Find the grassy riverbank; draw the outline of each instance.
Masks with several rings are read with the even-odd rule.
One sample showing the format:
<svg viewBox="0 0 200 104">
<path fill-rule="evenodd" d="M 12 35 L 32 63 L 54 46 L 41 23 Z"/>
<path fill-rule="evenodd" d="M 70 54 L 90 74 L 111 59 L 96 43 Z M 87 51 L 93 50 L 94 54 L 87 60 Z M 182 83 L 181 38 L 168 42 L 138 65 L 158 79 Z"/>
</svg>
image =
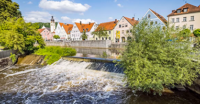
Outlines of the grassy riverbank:
<svg viewBox="0 0 200 104">
<path fill-rule="evenodd" d="M 61 57 L 66 56 L 72 56 L 76 55 L 76 50 L 72 48 L 65 47 L 64 49 L 64 47 L 54 46 L 46 46 L 48 47 L 38 49 L 38 50 L 34 52 L 34 54 L 39 55 L 45 56 L 45 60 L 46 60 L 48 64 L 51 64 L 59 60 Z"/>
</svg>

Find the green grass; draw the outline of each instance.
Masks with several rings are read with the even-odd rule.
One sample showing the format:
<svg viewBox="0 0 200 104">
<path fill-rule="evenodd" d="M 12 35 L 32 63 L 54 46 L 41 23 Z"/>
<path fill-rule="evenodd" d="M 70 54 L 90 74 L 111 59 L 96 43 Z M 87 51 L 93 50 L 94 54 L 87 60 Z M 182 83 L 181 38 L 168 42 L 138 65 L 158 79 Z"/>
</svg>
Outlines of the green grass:
<svg viewBox="0 0 200 104">
<path fill-rule="evenodd" d="M 49 65 L 59 60 L 61 57 L 66 56 L 72 56 L 76 55 L 76 50 L 72 48 L 67 48 L 55 46 L 49 46 L 47 47 L 38 49 L 38 50 L 34 52 L 34 54 L 39 55 L 45 56 L 45 59 Z"/>
</svg>

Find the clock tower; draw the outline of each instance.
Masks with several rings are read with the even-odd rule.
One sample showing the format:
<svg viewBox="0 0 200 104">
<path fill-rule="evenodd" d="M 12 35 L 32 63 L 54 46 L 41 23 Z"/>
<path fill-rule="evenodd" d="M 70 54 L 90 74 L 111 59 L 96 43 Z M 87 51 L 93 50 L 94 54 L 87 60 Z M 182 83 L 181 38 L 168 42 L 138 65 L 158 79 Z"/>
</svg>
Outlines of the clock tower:
<svg viewBox="0 0 200 104">
<path fill-rule="evenodd" d="M 50 26 L 51 32 L 54 32 L 55 30 L 55 22 L 53 17 L 53 15 L 51 19 Z"/>
</svg>

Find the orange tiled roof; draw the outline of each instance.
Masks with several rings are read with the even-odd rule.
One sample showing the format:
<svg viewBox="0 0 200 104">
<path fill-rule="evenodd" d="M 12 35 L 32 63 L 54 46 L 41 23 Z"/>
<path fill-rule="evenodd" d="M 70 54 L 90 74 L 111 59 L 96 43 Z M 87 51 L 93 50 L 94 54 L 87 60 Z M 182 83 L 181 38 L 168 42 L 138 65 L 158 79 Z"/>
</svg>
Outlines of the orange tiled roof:
<svg viewBox="0 0 200 104">
<path fill-rule="evenodd" d="M 63 26 L 67 34 L 71 34 L 70 33 L 73 27 L 73 24 L 65 24 L 67 25 L 63 24 Z"/>
<path fill-rule="evenodd" d="M 134 26 L 135 25 L 139 23 L 139 21 L 131 19 L 132 18 L 124 17 L 130 24 Z"/>
<path fill-rule="evenodd" d="M 85 24 L 81 23 L 82 24 L 78 23 L 75 23 L 78 28 L 80 32 L 83 32 L 83 28 L 84 30 L 88 29 L 88 33 L 90 31 L 94 24 L 94 23 Z"/>
<path fill-rule="evenodd" d="M 186 3 L 186 4 L 176 10 L 173 10 L 171 14 L 168 15 L 168 18 L 170 16 L 184 14 L 196 12 L 200 12 L 200 6 L 197 7 L 197 6 L 192 5 L 188 3 Z M 188 9 L 187 12 L 183 12 L 183 9 L 186 8 Z M 179 13 L 177 13 L 177 10 L 181 10 L 181 12 Z"/>
<path fill-rule="evenodd" d="M 117 23 L 114 22 L 116 21 L 112 21 L 110 22 L 100 23 L 98 27 L 102 27 L 106 30 L 113 30 Z M 96 29 L 95 31 L 97 31 Z M 117 22 L 118 22 L 118 21 L 117 20 Z M 97 29 L 98 29 L 98 28 L 97 27 Z"/>
<path fill-rule="evenodd" d="M 59 23 L 61 27 L 62 27 L 64 23 Z"/>
<path fill-rule="evenodd" d="M 167 20 L 162 16 L 151 9 L 150 9 L 162 22 L 166 24 L 167 22 Z"/>
<path fill-rule="evenodd" d="M 46 29 L 38 29 L 39 33 L 40 33 L 44 30 Z"/>
</svg>

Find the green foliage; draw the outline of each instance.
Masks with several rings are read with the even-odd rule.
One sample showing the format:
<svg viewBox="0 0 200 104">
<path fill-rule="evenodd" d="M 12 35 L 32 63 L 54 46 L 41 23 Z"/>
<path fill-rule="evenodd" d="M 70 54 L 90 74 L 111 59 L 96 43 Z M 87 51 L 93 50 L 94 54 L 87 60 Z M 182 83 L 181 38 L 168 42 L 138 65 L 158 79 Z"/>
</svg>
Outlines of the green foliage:
<svg viewBox="0 0 200 104">
<path fill-rule="evenodd" d="M 37 29 L 38 27 L 38 25 L 35 25 L 31 23 L 27 23 L 22 19 L 24 18 L 18 18 L 20 19 L 14 18 L 8 18 L 7 20 L 0 24 L 0 44 L 9 48 L 12 49 L 19 51 L 20 53 L 24 53 L 25 52 L 29 53 L 33 52 L 34 48 L 34 43 L 37 42 L 38 42 L 40 47 L 42 48 L 46 45 L 45 44 L 42 38 Z"/>
<path fill-rule="evenodd" d="M 197 29 L 193 32 L 194 36 L 199 37 L 200 35 L 200 29 Z"/>
<path fill-rule="evenodd" d="M 56 39 L 60 39 L 60 36 L 58 35 L 54 35 L 53 38 Z"/>
<path fill-rule="evenodd" d="M 190 47 L 191 44 L 188 38 L 185 38 L 185 41 L 178 42 L 177 39 L 181 39 L 184 36 L 189 35 L 189 33 L 183 34 L 181 32 L 174 30 L 174 26 L 170 27 L 169 26 L 164 30 L 161 29 L 161 26 L 147 25 L 145 24 L 150 24 L 148 20 L 143 20 L 137 25 L 133 27 L 132 32 L 132 36 L 131 40 L 127 42 L 126 50 L 125 50 L 120 58 L 121 61 L 118 64 L 122 66 L 126 70 L 124 70 L 128 83 L 130 87 L 136 90 L 141 90 L 145 92 L 149 92 L 152 90 L 156 93 L 162 94 L 161 93 L 164 87 L 168 87 L 173 86 L 176 84 L 180 84 L 184 86 L 187 84 L 190 85 L 192 84 L 195 78 L 197 78 L 197 74 L 200 73 L 200 69 L 197 68 L 199 63 L 191 61 L 195 57 L 200 57 L 194 53 L 198 52 Z M 175 35 L 177 38 L 173 39 Z M 173 41 L 167 41 L 171 39 Z"/>
<path fill-rule="evenodd" d="M 104 58 L 108 58 L 106 57 L 108 56 L 106 52 L 103 52 L 103 53 L 102 57 Z"/>
<path fill-rule="evenodd" d="M 82 39 L 85 40 L 87 39 L 87 35 L 85 31 L 84 31 L 82 35 L 81 36 Z"/>
<path fill-rule="evenodd" d="M 37 24 L 39 26 L 38 29 L 40 29 L 44 26 L 48 28 L 50 28 L 50 23 L 37 22 L 33 24 Z M 55 26 L 57 26 L 58 22 L 55 22 Z"/>
<path fill-rule="evenodd" d="M 21 16 L 22 18 L 21 13 L 18 9 L 19 9 L 19 5 L 15 2 L 12 2 L 12 0 L 0 0 L 0 22 L 1 22 L 7 19 L 8 18 L 18 17 L 19 19 Z"/>
<path fill-rule="evenodd" d="M 16 61 L 16 55 L 11 53 L 10 52 L 10 57 L 13 63 Z"/>
<path fill-rule="evenodd" d="M 182 29 L 184 30 L 180 31 L 181 32 L 179 33 L 183 35 L 183 39 L 184 38 L 188 37 L 191 33 L 190 29 Z"/>
<path fill-rule="evenodd" d="M 34 54 L 41 55 L 45 56 L 45 60 L 46 60 L 48 64 L 51 64 L 57 61 L 63 56 L 72 56 L 76 55 L 76 50 L 72 48 L 64 48 L 56 46 L 49 46 L 47 47 L 38 49 Z"/>
<path fill-rule="evenodd" d="M 104 28 L 104 27 L 99 26 L 94 32 L 92 32 L 93 35 L 99 37 L 99 38 L 103 37 L 107 37 L 108 36 L 107 32 Z"/>
</svg>

